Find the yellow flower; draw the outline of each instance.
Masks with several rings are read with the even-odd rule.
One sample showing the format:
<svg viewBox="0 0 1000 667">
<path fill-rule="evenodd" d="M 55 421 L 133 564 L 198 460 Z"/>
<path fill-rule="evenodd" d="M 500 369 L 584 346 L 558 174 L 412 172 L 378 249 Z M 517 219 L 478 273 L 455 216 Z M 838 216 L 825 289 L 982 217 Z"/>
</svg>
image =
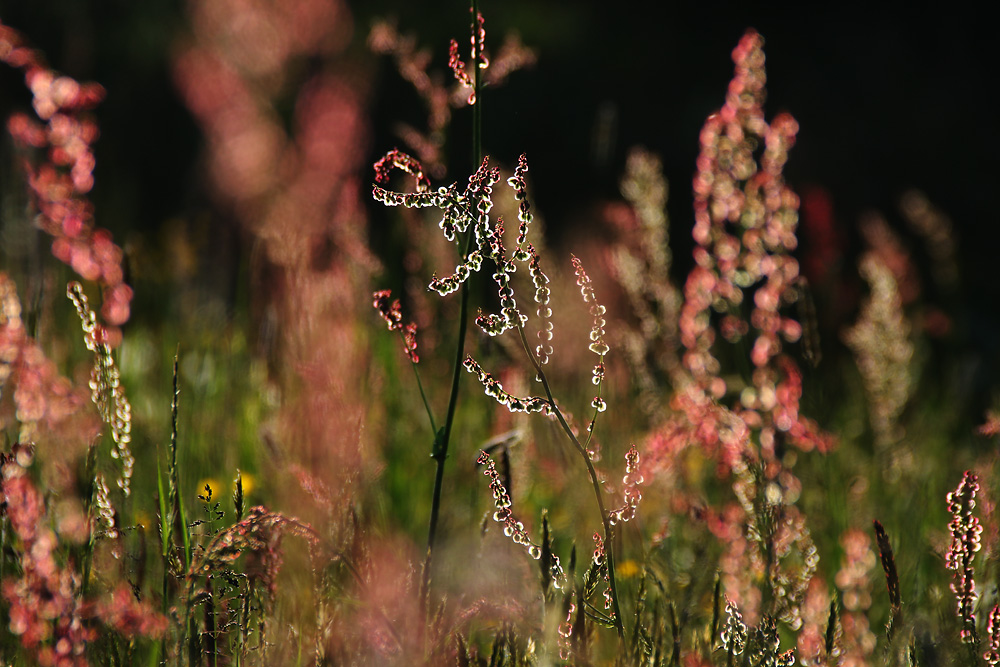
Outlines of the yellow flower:
<svg viewBox="0 0 1000 667">
<path fill-rule="evenodd" d="M 207 502 L 209 497 L 209 488 L 211 491 L 211 499 L 215 501 L 219 500 L 219 493 L 223 487 L 221 483 L 215 478 L 202 478 L 198 483 L 196 488 L 199 498 L 205 502 Z"/>
<path fill-rule="evenodd" d="M 617 569 L 617 574 L 623 578 L 631 578 L 639 573 L 640 569 L 637 563 L 631 559 L 627 559 L 618 564 Z"/>
<path fill-rule="evenodd" d="M 253 474 L 240 472 L 240 475 L 242 479 L 242 484 L 244 496 L 251 494 L 256 485 L 256 479 Z M 234 478 L 232 485 L 233 492 L 235 492 L 236 486 L 236 481 Z"/>
</svg>

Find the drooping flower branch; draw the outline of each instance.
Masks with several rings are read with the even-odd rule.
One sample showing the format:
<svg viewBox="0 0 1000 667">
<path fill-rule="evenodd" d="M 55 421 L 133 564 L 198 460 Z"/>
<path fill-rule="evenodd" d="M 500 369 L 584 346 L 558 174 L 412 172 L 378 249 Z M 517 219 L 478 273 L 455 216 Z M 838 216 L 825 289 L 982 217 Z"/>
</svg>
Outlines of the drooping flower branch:
<svg viewBox="0 0 1000 667">
<path fill-rule="evenodd" d="M 403 339 L 404 351 L 411 362 L 415 364 L 419 362 L 419 357 L 417 353 L 417 344 L 416 340 L 417 326 L 414 321 L 404 325 L 402 315 L 400 302 L 398 299 L 391 301 L 391 290 L 380 290 L 373 293 L 373 305 L 380 315 L 386 322 L 390 331 L 399 331 Z"/>
</svg>

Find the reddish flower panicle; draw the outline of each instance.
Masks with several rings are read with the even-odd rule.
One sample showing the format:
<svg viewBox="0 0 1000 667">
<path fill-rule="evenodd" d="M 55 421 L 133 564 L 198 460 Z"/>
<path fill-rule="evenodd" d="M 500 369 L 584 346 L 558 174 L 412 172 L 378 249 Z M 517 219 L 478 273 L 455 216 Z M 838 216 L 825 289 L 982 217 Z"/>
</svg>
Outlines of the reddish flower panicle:
<svg viewBox="0 0 1000 667">
<path fill-rule="evenodd" d="M 393 168 L 397 168 L 415 177 L 415 192 L 426 192 L 430 187 L 430 181 L 421 163 L 415 158 L 397 149 L 393 149 L 388 152 L 373 165 L 375 172 L 375 179 L 377 183 L 386 183 Z"/>
<path fill-rule="evenodd" d="M 120 338 L 118 327 L 129 318 L 132 290 L 123 282 L 122 249 L 112 242 L 110 233 L 93 227 L 93 206 L 86 196 L 93 187 L 94 154 L 91 147 L 99 135 L 97 124 L 85 114 L 104 98 L 104 88 L 94 83 L 81 84 L 48 68 L 38 52 L 27 48 L 17 32 L 0 23 L 0 59 L 13 68 L 23 70 L 25 82 L 33 96 L 33 109 L 40 122 L 23 113 L 15 113 L 7 120 L 7 127 L 16 144 L 24 151 L 23 166 L 34 205 L 38 213 L 36 224 L 53 238 L 52 253 L 82 277 L 102 284 L 104 304 L 101 312 L 106 323 L 105 342 L 114 348 Z M 39 150 L 46 157 L 38 162 L 31 156 Z"/>
<path fill-rule="evenodd" d="M 380 315 L 386 322 L 390 331 L 400 331 L 403 338 L 404 350 L 411 362 L 418 363 L 416 335 L 417 327 L 416 323 L 403 324 L 400 301 L 398 299 L 391 301 L 391 290 L 381 290 L 373 293 L 373 305 Z"/>
<path fill-rule="evenodd" d="M 954 582 L 950 585 L 957 598 L 957 613 L 962 622 L 961 638 L 964 642 L 975 643 L 975 605 L 978 597 L 974 575 L 973 560 L 980 547 L 981 524 L 972 512 L 976 505 L 975 498 L 979 489 L 978 476 L 971 471 L 967 471 L 956 490 L 947 495 L 947 507 L 953 518 L 949 524 L 952 540 L 946 555 L 946 567 L 954 572 Z"/>
<path fill-rule="evenodd" d="M 988 650 L 984 654 L 984 658 L 991 667 L 996 667 L 1000 662 L 1000 605 L 994 605 L 988 617 L 987 631 L 989 646 Z"/>
</svg>

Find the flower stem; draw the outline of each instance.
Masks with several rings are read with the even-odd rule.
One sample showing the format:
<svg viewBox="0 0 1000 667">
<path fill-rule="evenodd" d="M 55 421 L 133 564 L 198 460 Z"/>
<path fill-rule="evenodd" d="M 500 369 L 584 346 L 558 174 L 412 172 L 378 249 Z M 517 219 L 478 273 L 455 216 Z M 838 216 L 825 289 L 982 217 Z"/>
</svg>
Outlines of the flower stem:
<svg viewBox="0 0 1000 667">
<path fill-rule="evenodd" d="M 411 364 L 422 400 L 424 406 L 428 416 L 432 432 L 436 434 L 437 430 L 436 422 L 425 391 L 419 372 L 418 363 L 411 360 Z M 402 331 L 400 331 L 400 336 L 406 345 L 405 337 Z"/>
<path fill-rule="evenodd" d="M 614 623 L 620 639 L 624 641 L 625 633 L 619 603 L 619 599 L 616 580 L 612 538 L 613 530 L 610 521 L 610 517 L 605 507 L 600 482 L 595 469 L 586 449 L 575 434 L 556 404 L 545 374 L 529 345 L 523 327 L 519 323 L 517 327 L 523 347 L 543 386 L 548 401 L 562 428 L 582 457 L 588 470 L 597 501 L 605 533 L 604 541 L 606 546 L 605 551 L 607 560 L 609 584 L 611 590 L 614 616 Z"/>
<path fill-rule="evenodd" d="M 469 301 L 469 289 L 467 280 L 461 287 L 459 327 L 451 389 L 445 422 L 440 432 L 435 430 L 435 439 L 432 456 L 436 463 L 436 468 L 426 553 L 419 595 L 421 612 L 424 616 L 421 628 L 426 628 L 429 611 L 428 607 L 432 562 L 439 517 L 445 465 L 455 416 L 465 353 L 464 349 L 468 323 Z M 474 165 L 482 161 L 482 125 L 481 75 L 478 58 L 473 59 L 475 102 L 473 106 L 473 147 Z M 478 0 L 471 0 L 471 21 L 473 40 L 477 37 Z M 475 234 L 470 228 L 463 253 L 463 262 L 467 260 L 473 245 Z"/>
</svg>

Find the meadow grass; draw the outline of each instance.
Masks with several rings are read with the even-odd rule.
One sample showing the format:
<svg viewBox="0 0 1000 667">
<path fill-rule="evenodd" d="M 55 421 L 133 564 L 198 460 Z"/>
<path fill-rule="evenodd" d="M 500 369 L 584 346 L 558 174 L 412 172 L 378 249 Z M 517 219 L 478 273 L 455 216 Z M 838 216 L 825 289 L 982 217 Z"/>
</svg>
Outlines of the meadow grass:
<svg viewBox="0 0 1000 667">
<path fill-rule="evenodd" d="M 851 327 L 830 331 L 823 319 L 837 285 L 806 279 L 823 249 L 799 244 L 799 196 L 783 177 L 799 127 L 791 114 L 766 114 L 763 38 L 750 29 L 735 46 L 733 80 L 719 83 L 721 108 L 704 121 L 694 179 L 694 268 L 677 281 L 665 212 L 667 189 L 658 156 L 637 147 L 626 162 L 607 245 L 580 237 L 571 256 L 549 249 L 533 200 L 528 157 L 519 151 L 483 156 L 481 114 L 506 77 L 536 57 L 517 42 L 493 51 L 476 1 L 471 3 L 469 35 L 450 44 L 451 89 L 432 76 L 414 44 L 385 23 L 372 29 L 372 50 L 389 55 L 428 105 L 427 129 L 401 128 L 413 155 L 394 148 L 363 173 L 401 244 L 402 270 L 381 262 L 355 228 L 363 216 L 354 180 L 362 166 L 347 159 L 361 103 L 344 80 L 317 75 L 298 97 L 302 135 L 274 133 L 278 92 L 262 68 L 198 68 L 210 58 L 248 58 L 209 21 L 178 56 L 180 87 L 210 139 L 215 188 L 255 249 L 239 276 L 246 288 L 230 315 L 147 273 L 127 285 L 123 250 L 96 223 L 92 204 L 94 117 L 104 89 L 54 73 L 18 32 L 0 23 L 0 59 L 24 78 L 33 106 L 7 119 L 17 177 L 4 196 L 25 206 L 4 228 L 51 241 L 51 251 L 28 263 L 11 248 L 0 271 L 0 416 L 4 433 L 0 530 L 0 660 L 3 664 L 378 665 L 995 665 L 1000 663 L 995 452 L 1000 417 L 991 412 L 974 423 L 942 395 L 929 368 L 935 317 L 956 317 L 925 302 L 910 249 L 880 217 L 863 220 L 858 274 L 866 287 Z M 932 275 L 957 282 L 947 219 L 919 193 L 906 195 L 902 213 L 937 250 Z M 177 315 L 155 329 L 131 315 L 136 297 L 174 289 Z M 444 141 L 469 144 L 473 173 L 449 176 Z M 262 132 L 271 151 L 233 163 L 241 132 Z M 471 106 L 472 137 L 446 136 L 451 113 Z M 327 49 L 317 37 L 295 44 L 308 57 Z M 217 122 L 223 111 L 246 127 Z M 335 202 L 329 220 L 316 201 Z"/>
</svg>

